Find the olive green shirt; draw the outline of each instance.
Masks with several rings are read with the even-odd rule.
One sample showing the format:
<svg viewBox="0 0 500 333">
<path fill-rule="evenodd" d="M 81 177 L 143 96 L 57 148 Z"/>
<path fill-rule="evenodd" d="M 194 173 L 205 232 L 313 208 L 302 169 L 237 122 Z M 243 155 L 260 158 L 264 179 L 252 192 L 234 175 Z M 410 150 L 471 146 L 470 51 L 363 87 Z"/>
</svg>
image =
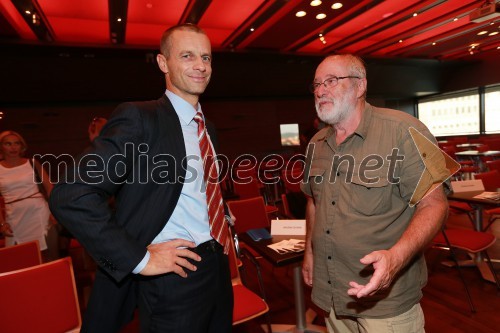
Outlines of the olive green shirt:
<svg viewBox="0 0 500 333">
<path fill-rule="evenodd" d="M 321 308 L 328 312 L 333 306 L 336 314 L 372 318 L 383 318 L 395 316 L 408 310 L 422 298 L 421 288 L 427 283 L 427 271 L 423 256 L 419 255 L 397 276 L 389 288 L 374 295 L 358 299 L 347 294 L 350 280 L 365 285 L 372 276 L 373 268 L 360 263 L 361 258 L 373 251 L 392 248 L 407 228 L 416 208 L 409 203 L 421 178 L 419 197 L 411 201 L 417 202 L 434 183 L 439 183 L 449 176 L 442 155 L 418 150 L 408 129 L 413 128 L 435 143 L 433 136 L 419 120 L 403 112 L 373 107 L 367 103 L 358 128 L 339 145 L 337 145 L 334 129 L 328 126 L 316 134 L 311 140 L 307 155 L 304 181 L 301 185 L 303 192 L 313 197 L 315 204 L 315 223 L 312 232 L 312 239 L 314 259 L 312 300 Z M 426 169 L 420 154 L 431 159 L 425 162 L 434 165 L 432 172 L 423 174 Z"/>
</svg>

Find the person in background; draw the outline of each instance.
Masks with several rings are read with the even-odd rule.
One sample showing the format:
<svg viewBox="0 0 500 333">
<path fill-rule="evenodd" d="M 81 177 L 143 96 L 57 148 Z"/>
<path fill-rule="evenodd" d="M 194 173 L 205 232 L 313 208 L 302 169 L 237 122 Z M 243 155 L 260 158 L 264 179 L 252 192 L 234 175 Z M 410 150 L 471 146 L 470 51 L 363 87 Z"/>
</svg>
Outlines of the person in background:
<svg viewBox="0 0 500 333">
<path fill-rule="evenodd" d="M 50 199 L 50 206 L 53 213 L 87 250 L 99 266 L 83 323 L 82 332 L 116 332 L 132 318 L 135 308 L 139 307 L 139 323 L 141 332 L 229 333 L 232 329 L 232 315 L 233 297 L 227 252 L 229 248 L 229 232 L 216 175 L 213 147 L 210 138 L 214 134 L 206 132 L 199 98 L 209 83 L 212 71 L 212 58 L 210 41 L 204 31 L 192 24 L 183 24 L 168 29 L 163 33 L 157 62 L 166 79 L 166 93 L 155 101 L 123 103 L 117 107 L 100 133 L 83 156 L 90 163 L 80 163 L 75 182 L 63 181 L 55 186 Z M 108 203 L 110 196 L 115 198 L 115 210 L 111 209 Z"/>
<path fill-rule="evenodd" d="M 52 187 L 49 177 L 38 161 L 31 161 L 23 156 L 27 149 L 27 143 L 20 134 L 14 131 L 5 131 L 0 134 L 0 150 L 4 158 L 0 163 L 0 191 L 5 203 L 5 215 L 0 213 L 0 231 L 5 237 L 6 247 L 35 240 L 38 240 L 44 261 L 50 261 L 58 258 L 58 251 L 57 232 L 56 228 L 52 229 L 56 223 L 52 219 L 45 195 L 50 194 Z M 41 181 L 41 190 L 36 181 Z"/>
<path fill-rule="evenodd" d="M 98 116 L 93 118 L 89 125 L 88 130 L 89 141 L 93 142 L 95 138 L 99 135 L 103 127 L 107 122 L 107 119 L 103 117 Z"/>
<path fill-rule="evenodd" d="M 312 86 L 318 117 L 329 125 L 314 136 L 310 143 L 306 161 L 306 177 L 301 185 L 303 192 L 308 196 L 306 213 L 307 227 L 306 247 L 302 271 L 305 283 L 312 287 L 312 300 L 329 314 L 326 319 L 328 332 L 424 332 L 424 317 L 419 302 L 422 296 L 421 288 L 426 284 L 427 277 L 426 266 L 422 252 L 440 228 L 447 215 L 447 200 L 441 183 L 449 176 L 442 154 L 426 155 L 433 170 L 427 169 L 410 134 L 413 127 L 426 139 L 436 142 L 426 127 L 414 117 L 399 111 L 374 107 L 366 102 L 367 81 L 365 67 L 361 59 L 352 55 L 334 55 L 328 57 L 318 66 Z"/>
</svg>

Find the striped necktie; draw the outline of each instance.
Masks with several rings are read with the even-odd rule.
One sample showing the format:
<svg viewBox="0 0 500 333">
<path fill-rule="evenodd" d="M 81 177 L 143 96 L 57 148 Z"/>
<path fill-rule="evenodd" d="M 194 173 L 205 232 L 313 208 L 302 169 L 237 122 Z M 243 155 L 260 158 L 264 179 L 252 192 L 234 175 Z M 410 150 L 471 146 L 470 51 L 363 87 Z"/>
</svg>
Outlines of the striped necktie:
<svg viewBox="0 0 500 333">
<path fill-rule="evenodd" d="M 223 203 L 221 192 L 218 180 L 218 173 L 215 162 L 215 154 L 208 136 L 202 114 L 201 112 L 197 112 L 194 118 L 198 125 L 198 134 L 201 156 L 203 160 L 204 179 L 206 186 L 206 192 L 210 232 L 211 236 L 224 247 L 224 253 L 228 253 L 229 246 L 228 229 L 224 214 Z"/>
</svg>

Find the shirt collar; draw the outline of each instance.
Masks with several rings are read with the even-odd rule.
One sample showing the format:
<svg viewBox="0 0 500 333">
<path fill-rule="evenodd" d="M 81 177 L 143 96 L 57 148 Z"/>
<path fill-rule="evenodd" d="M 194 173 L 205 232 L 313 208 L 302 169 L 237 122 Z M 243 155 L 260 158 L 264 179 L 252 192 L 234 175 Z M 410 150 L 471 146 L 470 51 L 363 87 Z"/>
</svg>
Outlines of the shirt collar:
<svg viewBox="0 0 500 333">
<path fill-rule="evenodd" d="M 180 97 L 167 89 L 165 93 L 168 98 L 172 104 L 176 113 L 181 120 L 187 125 L 191 122 L 198 111 L 199 111 L 203 114 L 200 103 L 197 104 L 197 110 L 190 104 L 185 100 Z"/>
<path fill-rule="evenodd" d="M 365 102 L 365 108 L 361 116 L 360 122 L 354 132 L 350 137 L 355 134 L 359 136 L 364 139 L 366 138 L 370 124 L 372 116 L 373 111 L 373 107 L 369 103 Z M 331 125 L 324 137 L 321 138 L 317 141 L 326 140 L 333 136 L 333 142 L 335 142 L 335 130 Z"/>
<path fill-rule="evenodd" d="M 373 108 L 369 103 L 365 102 L 365 108 L 361 116 L 360 122 L 354 133 L 365 139 L 368 133 L 368 131 L 371 121 L 373 110 Z"/>
</svg>

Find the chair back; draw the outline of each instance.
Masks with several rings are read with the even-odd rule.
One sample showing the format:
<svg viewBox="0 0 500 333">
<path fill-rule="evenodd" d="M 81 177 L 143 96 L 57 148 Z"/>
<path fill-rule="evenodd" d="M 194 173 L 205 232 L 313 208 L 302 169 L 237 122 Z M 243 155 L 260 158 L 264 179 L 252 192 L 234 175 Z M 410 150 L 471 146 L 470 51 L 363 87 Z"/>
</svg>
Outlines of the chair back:
<svg viewBox="0 0 500 333">
<path fill-rule="evenodd" d="M 483 183 L 484 187 L 486 191 L 498 191 L 496 190 L 500 188 L 500 174 L 497 170 L 493 170 L 488 172 L 480 173 L 474 175 L 475 179 L 481 179 Z"/>
<path fill-rule="evenodd" d="M 227 203 L 232 213 L 236 219 L 234 225 L 235 231 L 238 235 L 251 229 L 261 228 L 265 228 L 270 226 L 265 204 L 264 199 L 260 196 L 252 198 L 241 200 L 230 201 Z"/>
<path fill-rule="evenodd" d="M 79 329 L 81 322 L 80 312 L 71 259 L 67 257 L 49 263 L 0 274 L 0 312 L 2 317 L 1 326 L 2 333 L 32 332 L 43 333 L 66 332 Z"/>
<path fill-rule="evenodd" d="M 252 178 L 252 180 L 248 182 L 242 182 L 241 180 L 235 179 L 233 182 L 233 189 L 235 194 L 237 194 L 240 199 L 246 199 L 261 196 L 261 193 L 259 185 L 256 178 Z"/>
<path fill-rule="evenodd" d="M 496 159 L 498 160 L 488 161 L 486 163 L 489 171 L 498 170 L 496 171 L 500 172 L 500 159 Z"/>
<path fill-rule="evenodd" d="M 0 248 L 0 273 L 7 272 L 42 264 L 41 254 L 38 241 L 36 240 L 4 248 Z"/>
</svg>

